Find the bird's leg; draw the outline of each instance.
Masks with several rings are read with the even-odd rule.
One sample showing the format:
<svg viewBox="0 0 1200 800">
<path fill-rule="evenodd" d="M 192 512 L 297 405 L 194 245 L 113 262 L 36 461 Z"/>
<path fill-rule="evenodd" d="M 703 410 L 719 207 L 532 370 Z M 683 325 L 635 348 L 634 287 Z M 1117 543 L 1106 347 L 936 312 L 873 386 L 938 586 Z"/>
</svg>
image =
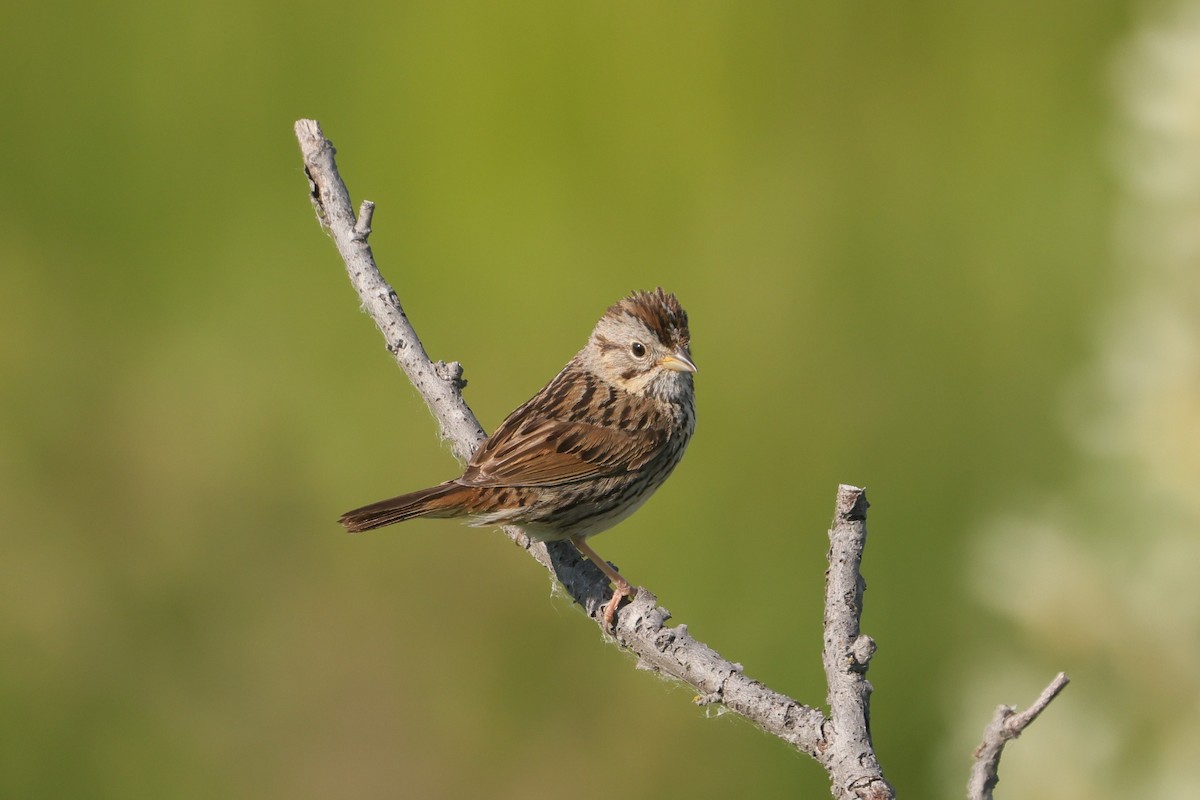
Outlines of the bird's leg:
<svg viewBox="0 0 1200 800">
<path fill-rule="evenodd" d="M 635 598 L 637 590 L 607 562 L 591 549 L 583 537 L 572 537 L 571 541 L 581 553 L 600 569 L 610 580 L 614 587 L 614 593 L 604 610 L 604 619 L 606 628 L 612 628 L 617 607 L 623 597 Z"/>
</svg>

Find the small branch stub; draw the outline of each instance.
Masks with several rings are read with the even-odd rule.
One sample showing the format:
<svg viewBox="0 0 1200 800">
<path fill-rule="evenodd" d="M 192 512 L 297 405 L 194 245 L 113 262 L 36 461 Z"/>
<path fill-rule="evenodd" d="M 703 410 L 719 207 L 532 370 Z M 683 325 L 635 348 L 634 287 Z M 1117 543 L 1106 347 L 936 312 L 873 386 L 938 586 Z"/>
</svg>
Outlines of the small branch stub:
<svg viewBox="0 0 1200 800">
<path fill-rule="evenodd" d="M 361 203 L 358 216 L 353 229 L 356 240 L 362 242 L 366 242 L 370 235 L 375 203 L 369 200 L 365 200 Z"/>
</svg>

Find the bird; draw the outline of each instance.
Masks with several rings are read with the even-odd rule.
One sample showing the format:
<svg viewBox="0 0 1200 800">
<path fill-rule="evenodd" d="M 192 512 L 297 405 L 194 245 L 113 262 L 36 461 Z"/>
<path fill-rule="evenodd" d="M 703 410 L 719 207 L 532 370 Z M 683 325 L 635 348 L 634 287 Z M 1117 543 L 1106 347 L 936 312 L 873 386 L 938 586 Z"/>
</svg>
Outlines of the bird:
<svg viewBox="0 0 1200 800">
<path fill-rule="evenodd" d="M 676 296 L 660 288 L 633 292 L 608 308 L 594 327 L 586 343 L 551 381 L 512 413 L 480 444 L 459 478 L 348 511 L 338 520 L 350 532 L 366 531 L 416 518 L 468 518 L 473 526 L 516 525 L 535 541 L 569 541 L 609 579 L 615 590 L 603 613 L 606 627 L 611 628 L 621 598 L 635 598 L 636 589 L 589 546 L 588 539 L 629 517 L 661 486 L 680 461 L 696 427 L 696 412 L 693 375 L 698 371 L 691 354 L 688 317 Z"/>
</svg>

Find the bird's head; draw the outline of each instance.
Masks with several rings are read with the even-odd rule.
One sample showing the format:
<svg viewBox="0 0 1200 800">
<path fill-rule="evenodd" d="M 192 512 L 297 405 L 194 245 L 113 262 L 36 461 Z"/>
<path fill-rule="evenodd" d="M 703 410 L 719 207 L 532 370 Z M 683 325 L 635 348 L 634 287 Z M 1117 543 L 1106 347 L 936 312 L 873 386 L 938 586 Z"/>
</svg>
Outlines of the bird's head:
<svg viewBox="0 0 1200 800">
<path fill-rule="evenodd" d="M 667 401 L 680 399 L 692 390 L 692 375 L 697 370 L 689 350 L 690 338 L 687 315 L 675 295 L 658 288 L 652 292 L 636 292 L 610 307 L 594 328 L 588 343 L 581 355 L 585 366 L 609 384 L 633 394 L 654 396 Z"/>
</svg>

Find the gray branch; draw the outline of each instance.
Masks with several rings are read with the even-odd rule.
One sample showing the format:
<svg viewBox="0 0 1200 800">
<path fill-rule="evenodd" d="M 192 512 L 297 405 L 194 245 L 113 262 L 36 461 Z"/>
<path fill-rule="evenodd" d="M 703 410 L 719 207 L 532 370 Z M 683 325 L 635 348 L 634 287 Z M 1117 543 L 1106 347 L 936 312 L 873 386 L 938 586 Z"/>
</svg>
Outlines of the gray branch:
<svg viewBox="0 0 1200 800">
<path fill-rule="evenodd" d="M 741 667 L 692 637 L 685 625 L 666 627 L 671 615 L 645 586 L 640 587 L 635 600 L 619 610 L 612 639 L 638 656 L 638 667 L 666 674 L 695 688 L 699 705 L 719 703 L 814 758 L 829 772 L 834 798 L 884 800 L 895 797 L 875 756 L 869 727 L 869 701 L 872 688 L 865 676 L 876 644 L 860 631 L 864 583 L 859 570 L 866 539 L 866 491 L 843 484 L 838 489 L 828 560 L 825 601 L 823 658 L 828 685 L 829 717 L 744 675 Z M 363 305 L 384 336 L 389 351 L 420 392 L 460 460 L 466 461 L 486 436 L 462 396 L 461 366 L 431 361 L 406 316 L 395 292 L 377 270 L 368 242 L 374 205 L 365 201 L 356 217 L 334 160 L 335 151 L 315 120 L 299 120 L 295 127 L 318 220 L 333 238 Z M 603 631 L 603 608 L 611 594 L 606 577 L 568 542 L 541 543 L 530 540 L 517 528 L 505 528 L 505 534 L 542 564 Z"/>
<path fill-rule="evenodd" d="M 870 731 L 869 704 L 873 686 L 865 679 L 869 663 L 876 648 L 874 641 L 859 630 L 865 586 L 859 569 L 867 538 L 866 513 L 869 505 L 863 490 L 842 485 L 839 489 L 834 524 L 830 531 L 829 567 L 826 580 L 823 659 L 827 682 L 831 729 L 839 747 L 830 753 L 827 765 L 836 797 L 894 798 L 894 791 L 886 781 L 874 752 Z"/>
<path fill-rule="evenodd" d="M 346 266 L 351 283 L 359 295 L 362 305 L 382 333 L 389 351 L 425 400 L 441 427 L 441 436 L 450 442 L 454 453 L 461 462 L 467 460 L 486 435 L 461 395 L 461 367 L 456 363 L 432 362 L 406 316 L 396 294 L 378 270 L 368 241 L 375 203 L 365 200 L 356 219 L 353 212 L 349 194 L 336 169 L 334 146 L 324 137 L 316 121 L 300 120 L 294 127 L 303 152 L 310 189 L 310 198 L 319 222 L 332 238 Z"/>
<path fill-rule="evenodd" d="M 1018 713 L 1013 706 L 999 705 L 992 720 L 985 729 L 983 741 L 974 752 L 975 762 L 972 769 L 968 785 L 968 800 L 992 800 L 994 787 L 999 783 L 998 768 L 1003 750 L 1008 741 L 1017 738 L 1042 712 L 1069 683 L 1069 677 L 1061 671 L 1043 691 L 1037 700 L 1026 710 Z"/>
</svg>

